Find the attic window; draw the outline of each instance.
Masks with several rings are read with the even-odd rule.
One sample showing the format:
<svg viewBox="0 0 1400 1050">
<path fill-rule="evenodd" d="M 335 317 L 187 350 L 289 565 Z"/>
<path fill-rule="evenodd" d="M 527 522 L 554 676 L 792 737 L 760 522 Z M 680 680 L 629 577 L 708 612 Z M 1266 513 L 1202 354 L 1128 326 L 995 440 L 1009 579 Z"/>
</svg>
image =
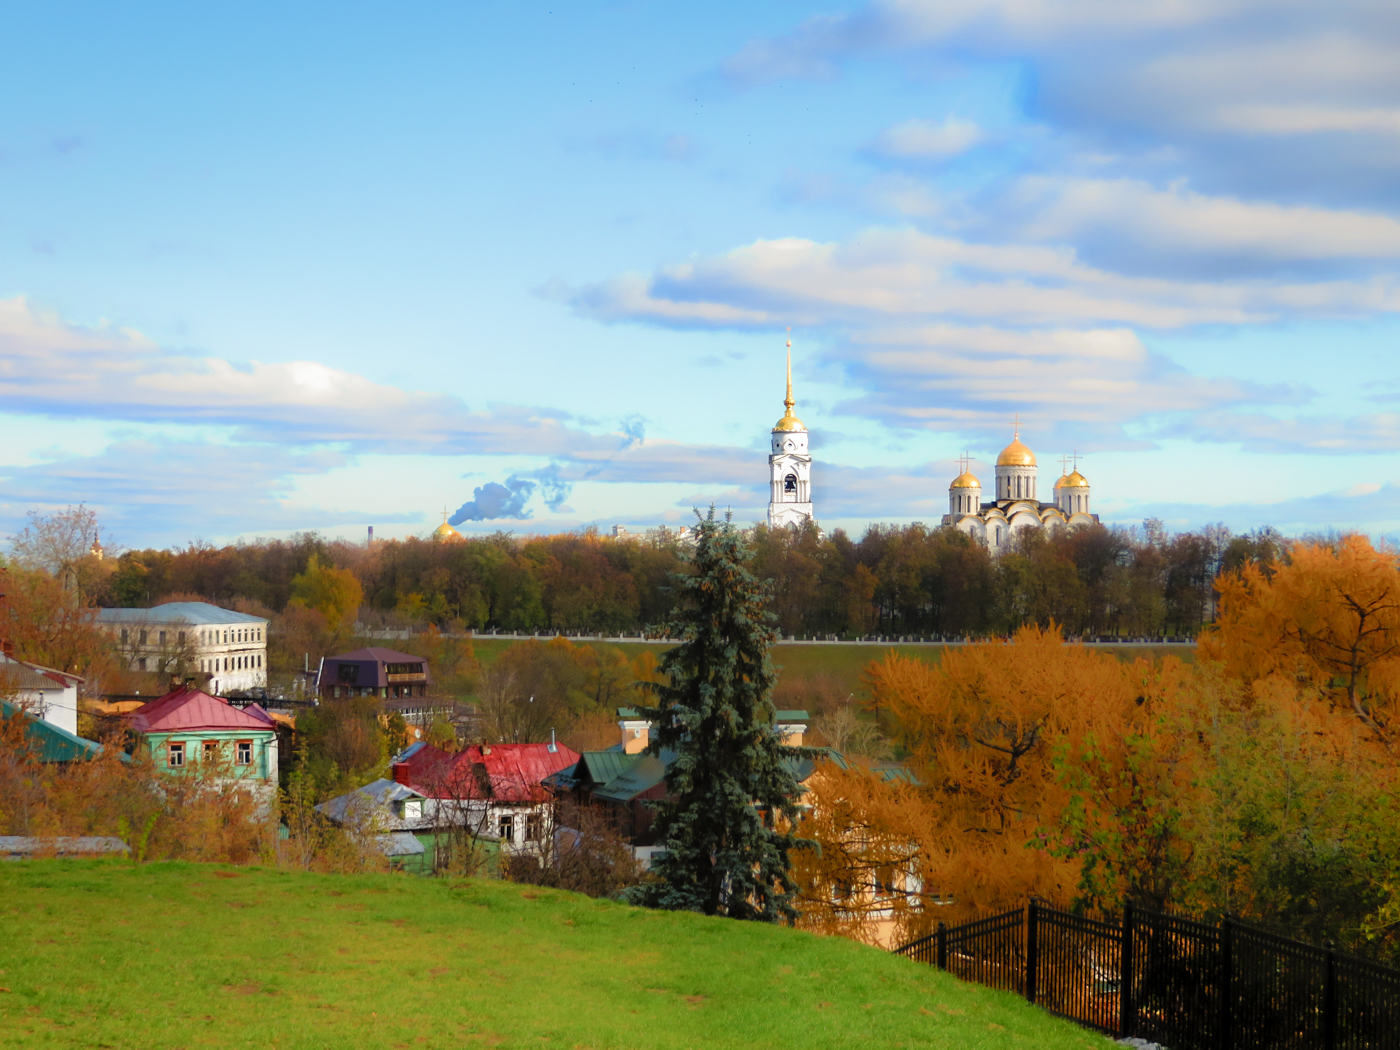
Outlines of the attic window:
<svg viewBox="0 0 1400 1050">
<path fill-rule="evenodd" d="M 182 767 L 185 763 L 185 744 L 182 742 L 168 744 L 168 764 L 172 767 Z"/>
</svg>

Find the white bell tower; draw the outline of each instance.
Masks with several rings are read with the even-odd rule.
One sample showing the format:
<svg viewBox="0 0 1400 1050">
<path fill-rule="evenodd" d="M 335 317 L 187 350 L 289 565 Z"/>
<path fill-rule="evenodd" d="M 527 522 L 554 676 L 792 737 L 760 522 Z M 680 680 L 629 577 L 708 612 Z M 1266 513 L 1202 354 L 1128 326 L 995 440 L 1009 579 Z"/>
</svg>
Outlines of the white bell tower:
<svg viewBox="0 0 1400 1050">
<path fill-rule="evenodd" d="M 770 501 L 768 519 L 770 527 L 797 527 L 814 518 L 811 496 L 811 460 L 808 432 L 800 419 L 795 416 L 791 372 L 791 338 L 787 342 L 787 384 L 784 416 L 773 426 L 770 458 Z"/>
</svg>

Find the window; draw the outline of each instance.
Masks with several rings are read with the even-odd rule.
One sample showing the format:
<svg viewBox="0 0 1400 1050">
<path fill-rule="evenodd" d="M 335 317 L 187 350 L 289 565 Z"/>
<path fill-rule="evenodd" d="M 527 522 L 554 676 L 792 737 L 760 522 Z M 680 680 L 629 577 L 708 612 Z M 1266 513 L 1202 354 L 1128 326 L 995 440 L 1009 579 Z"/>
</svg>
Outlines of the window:
<svg viewBox="0 0 1400 1050">
<path fill-rule="evenodd" d="M 138 642 L 141 646 L 147 644 L 148 636 L 148 632 L 144 629 L 139 632 Z"/>
<path fill-rule="evenodd" d="M 186 643 L 186 633 L 182 631 L 177 633 L 177 643 L 182 646 Z"/>
<path fill-rule="evenodd" d="M 204 741 L 203 746 L 202 759 L 204 763 L 211 763 L 217 760 L 218 744 L 213 741 Z"/>
<path fill-rule="evenodd" d="M 352 685 L 357 684 L 359 671 L 359 666 L 356 664 L 343 663 L 338 665 L 337 677 L 338 681 Z"/>
<path fill-rule="evenodd" d="M 163 630 L 158 632 L 158 644 L 164 646 L 167 642 L 167 632 Z"/>
<path fill-rule="evenodd" d="M 422 815 L 422 801 L 416 800 L 405 800 L 403 803 L 403 811 L 402 816 L 406 819 L 419 819 Z"/>
<path fill-rule="evenodd" d="M 172 767 L 182 767 L 185 763 L 185 746 L 183 742 L 177 742 L 168 744 L 168 764 Z"/>
<path fill-rule="evenodd" d="M 541 814 L 531 814 L 527 816 L 525 828 L 525 841 L 530 842 L 539 842 L 542 836 L 542 828 L 543 822 Z"/>
<path fill-rule="evenodd" d="M 784 479 L 784 492 L 796 493 L 797 489 L 797 479 L 795 474 L 788 474 Z"/>
<path fill-rule="evenodd" d="M 499 820 L 499 837 L 502 842 L 514 842 L 514 816 L 511 814 L 503 814 Z"/>
<path fill-rule="evenodd" d="M 237 765 L 244 766 L 251 765 L 253 761 L 253 742 L 249 740 L 243 740 L 236 743 L 236 756 L 235 761 Z"/>
<path fill-rule="evenodd" d="M 143 657 L 137 659 L 135 662 L 136 666 L 135 669 L 141 671 L 147 670 L 147 658 Z"/>
<path fill-rule="evenodd" d="M 129 640 L 129 633 L 128 629 L 122 628 L 120 633 L 121 643 L 124 645 L 128 644 Z"/>
</svg>

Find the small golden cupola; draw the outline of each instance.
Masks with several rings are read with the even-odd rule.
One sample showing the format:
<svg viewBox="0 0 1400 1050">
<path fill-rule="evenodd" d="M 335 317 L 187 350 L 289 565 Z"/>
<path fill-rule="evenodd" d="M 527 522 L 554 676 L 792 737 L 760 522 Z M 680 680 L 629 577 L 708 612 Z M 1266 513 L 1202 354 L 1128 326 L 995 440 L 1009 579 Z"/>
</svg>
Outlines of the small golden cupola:
<svg viewBox="0 0 1400 1050">
<path fill-rule="evenodd" d="M 961 472 L 949 486 L 949 513 L 954 516 L 960 516 L 977 513 L 981 506 L 981 481 L 970 472 L 968 458 L 965 453 L 960 459 Z"/>
<path fill-rule="evenodd" d="M 1074 461 L 1069 472 L 1063 475 L 1054 485 L 1054 504 L 1068 517 L 1078 514 L 1088 514 L 1090 510 L 1090 491 L 1089 482 L 1077 469 L 1078 452 L 1071 457 L 1065 457 Z"/>
</svg>

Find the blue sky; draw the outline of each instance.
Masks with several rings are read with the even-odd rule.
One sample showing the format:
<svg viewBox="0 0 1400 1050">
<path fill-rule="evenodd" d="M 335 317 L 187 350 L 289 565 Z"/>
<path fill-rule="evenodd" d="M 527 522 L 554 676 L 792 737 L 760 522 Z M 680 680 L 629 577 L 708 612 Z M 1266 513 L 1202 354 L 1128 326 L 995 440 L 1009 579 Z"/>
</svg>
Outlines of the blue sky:
<svg viewBox="0 0 1400 1050">
<path fill-rule="evenodd" d="M 1400 281 L 1400 9 L 1382 3 L 908 0 L 864 5 L 615 3 L 588 5 L 11 5 L 0 68 L 0 426 L 0 531 L 15 531 L 28 511 L 88 502 L 127 547 L 314 529 L 353 537 L 426 533 L 447 509 L 465 532 L 683 523 L 712 499 L 750 521 L 764 512 L 767 430 L 781 413 L 784 331 L 791 326 L 799 412 L 813 433 L 815 506 L 826 526 L 938 519 L 961 452 L 986 476 L 1018 413 L 1048 491 L 1063 454 L 1076 450 L 1105 520 L 1377 532 L 1400 526 Z"/>
</svg>

